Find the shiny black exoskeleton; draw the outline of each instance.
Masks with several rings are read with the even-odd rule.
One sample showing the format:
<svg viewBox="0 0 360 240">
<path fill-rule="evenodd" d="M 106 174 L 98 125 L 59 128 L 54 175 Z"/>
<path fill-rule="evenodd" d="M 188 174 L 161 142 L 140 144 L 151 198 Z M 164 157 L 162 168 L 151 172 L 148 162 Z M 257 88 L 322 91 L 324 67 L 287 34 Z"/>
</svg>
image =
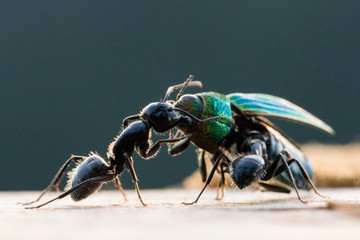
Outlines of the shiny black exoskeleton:
<svg viewBox="0 0 360 240">
<path fill-rule="evenodd" d="M 202 193 L 209 183 L 217 169 L 221 174 L 220 188 L 224 189 L 225 182 L 224 174 L 229 173 L 234 183 L 241 189 L 251 185 L 257 183 L 270 190 L 281 192 L 290 192 L 290 187 L 294 188 L 300 201 L 304 202 L 298 192 L 298 188 L 308 189 L 313 188 L 316 193 L 321 196 L 312 182 L 312 169 L 307 159 L 302 153 L 296 143 L 278 128 L 262 116 L 270 115 L 308 124 L 319 128 L 333 135 L 333 129 L 325 123 L 303 109 L 282 98 L 264 94 L 246 94 L 238 93 L 226 95 L 210 92 L 183 95 L 184 89 L 190 85 L 193 78 L 191 74 L 184 84 L 169 87 L 162 101 L 149 104 L 138 114 L 125 118 L 122 128 L 126 128 L 130 120 L 139 120 L 150 125 L 157 133 L 163 133 L 170 130 L 170 138 L 159 141 L 145 154 L 140 151 L 140 156 L 147 158 L 155 155 L 163 142 L 168 143 L 170 155 L 177 155 L 184 151 L 189 146 L 190 142 L 199 147 L 199 166 L 205 185 L 196 200 L 190 204 L 197 202 Z M 205 164 L 207 158 L 213 163 L 213 167 L 207 179 Z M 175 101 L 168 100 L 170 93 L 176 88 L 181 88 Z M 268 183 L 269 179 L 276 179 L 288 186 L 289 188 L 275 185 Z M 177 134 L 173 137 L 171 129 L 178 128 Z M 200 82 L 193 85 L 201 86 Z"/>
<path fill-rule="evenodd" d="M 197 201 L 217 170 L 221 173 L 220 186 L 224 188 L 225 183 L 224 174 L 229 173 L 235 184 L 240 188 L 244 188 L 254 183 L 258 183 L 271 190 L 289 193 L 289 189 L 270 184 L 266 181 L 276 179 L 294 188 L 300 201 L 304 202 L 298 192 L 298 187 L 307 189 L 311 187 L 320 196 L 311 180 L 312 176 L 311 166 L 294 141 L 289 138 L 278 128 L 262 116 L 266 115 L 275 116 L 308 124 L 319 128 L 331 134 L 335 133 L 331 127 L 303 109 L 285 100 L 274 96 L 263 94 L 246 94 L 238 93 L 226 95 L 210 92 L 183 95 L 184 89 L 189 86 L 201 86 L 201 82 L 191 82 L 194 77 L 191 74 L 185 83 L 169 87 L 163 100 L 147 105 L 139 114 L 127 117 L 123 122 L 123 131 L 119 136 L 109 147 L 108 155 L 109 159 L 108 163 L 95 154 L 87 158 L 75 156 L 70 158 L 59 171 L 53 180 L 36 201 L 53 187 L 57 188 L 67 166 L 73 161 L 80 161 L 84 160 L 73 174 L 67 191 L 56 198 L 36 207 L 40 207 L 70 194 L 74 200 L 81 200 L 98 190 L 104 182 L 114 180 L 121 190 L 120 181 L 117 176 L 126 169 L 131 173 L 140 201 L 145 205 L 142 201 L 133 164 L 132 155 L 135 150 L 142 158 L 147 159 L 155 156 L 163 143 L 168 143 L 170 155 L 177 155 L 184 151 L 192 143 L 200 148 L 199 157 L 200 168 L 205 184 L 198 197 L 192 204 Z M 158 133 L 164 133 L 170 130 L 170 138 L 159 140 L 152 146 L 151 142 L 151 129 Z M 207 158 L 214 164 L 207 180 L 205 164 Z M 181 88 L 174 102 L 168 99 L 172 91 Z M 171 134 L 174 128 L 178 129 L 176 135 Z M 129 120 L 134 122 L 129 125 Z"/>
<path fill-rule="evenodd" d="M 127 198 L 121 186 L 119 176 L 126 168 L 132 176 L 133 180 L 139 199 L 144 206 L 146 206 L 142 200 L 138 184 L 138 179 L 133 164 L 132 154 L 135 150 L 142 158 L 147 159 L 155 156 L 163 143 L 171 143 L 178 142 L 186 137 L 166 139 L 157 141 L 154 145 L 151 144 L 150 131 L 153 128 L 155 132 L 162 133 L 167 131 L 178 125 L 191 126 L 194 121 L 201 121 L 181 109 L 176 109 L 169 102 L 163 101 L 159 103 L 148 105 L 142 112 L 141 116 L 139 115 L 128 117 L 124 122 L 124 129 L 118 137 L 109 145 L 108 152 L 109 163 L 96 154 L 92 154 L 88 157 L 80 156 L 73 156 L 69 158 L 59 170 L 49 185 L 35 201 L 21 204 L 28 205 L 38 201 L 48 192 L 54 187 L 60 193 L 59 185 L 67 168 L 71 162 L 77 162 L 81 163 L 71 171 L 66 191 L 55 198 L 43 204 L 33 207 L 27 208 L 38 208 L 54 201 L 65 197 L 70 194 L 74 201 L 79 201 L 86 198 L 93 193 L 100 189 L 104 183 L 114 180 L 116 185 Z M 189 81 L 185 84 L 180 84 L 169 88 L 167 95 L 171 93 L 173 89 L 184 88 L 188 85 L 193 86 L 202 85 L 198 82 L 189 83 Z M 137 120 L 132 123 L 128 126 L 128 120 Z"/>
<path fill-rule="evenodd" d="M 97 154 L 91 153 L 88 157 L 80 156 L 71 156 L 59 170 L 49 185 L 36 200 L 28 203 L 22 203 L 25 205 L 31 204 L 38 201 L 48 192 L 54 187 L 59 192 L 59 185 L 67 168 L 71 162 L 79 162 L 78 166 L 71 171 L 69 175 L 69 180 L 65 192 L 61 194 L 57 197 L 47 202 L 37 206 L 28 208 L 38 208 L 54 201 L 65 197 L 70 194 L 72 199 L 75 201 L 79 201 L 84 199 L 101 188 L 104 183 L 114 180 L 116 186 L 121 190 L 126 200 L 126 196 L 121 186 L 119 175 L 126 169 L 129 171 L 132 177 L 139 199 L 144 206 L 146 206 L 142 200 L 138 184 L 138 179 L 135 171 L 132 157 L 134 150 L 141 156 L 145 158 L 152 156 L 156 151 L 152 150 L 149 151 L 150 142 L 149 135 L 150 126 L 148 122 L 144 121 L 135 121 L 130 125 L 109 145 L 108 154 L 109 162 L 107 162 Z"/>
<path fill-rule="evenodd" d="M 216 171 L 219 170 L 221 178 L 218 186 L 224 188 L 225 184 L 224 174 L 228 172 L 234 184 L 241 189 L 248 187 L 255 183 L 271 191 L 286 193 L 290 193 L 290 187 L 294 188 L 300 201 L 306 203 L 300 196 L 298 189 L 313 189 L 320 197 L 325 197 L 318 192 L 312 181 L 313 175 L 312 169 L 310 163 L 293 140 L 288 137 L 282 136 L 268 120 L 259 118 L 258 120 L 249 121 L 247 127 L 241 131 L 236 131 L 230 142 L 224 143 L 222 150 L 215 154 L 209 154 L 202 150 L 198 151 L 199 162 L 205 164 L 206 159 L 213 163 L 213 167 L 206 180 L 206 169 L 200 169 L 205 185 L 194 202 L 183 204 L 193 204 L 197 202 L 205 189 L 210 183 Z M 244 126 L 246 120 L 239 116 L 235 116 L 235 121 L 241 121 Z M 267 181 L 274 180 L 270 183 Z"/>
</svg>

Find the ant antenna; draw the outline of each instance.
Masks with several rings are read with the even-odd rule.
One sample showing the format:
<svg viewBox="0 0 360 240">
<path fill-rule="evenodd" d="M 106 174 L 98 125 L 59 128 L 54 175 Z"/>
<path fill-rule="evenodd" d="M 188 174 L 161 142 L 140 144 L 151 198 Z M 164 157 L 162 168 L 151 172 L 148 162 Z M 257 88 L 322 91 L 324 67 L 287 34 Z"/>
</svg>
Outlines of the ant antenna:
<svg viewBox="0 0 360 240">
<path fill-rule="evenodd" d="M 195 78 L 194 77 L 193 75 L 190 75 L 186 81 L 184 83 L 176 85 L 170 86 L 167 90 L 163 100 L 161 101 L 167 101 L 171 93 L 175 90 L 180 89 L 180 90 L 177 96 L 176 100 L 178 100 L 180 98 L 184 91 L 186 87 L 192 87 L 196 86 L 201 88 L 202 87 L 202 83 L 199 81 L 191 81 Z"/>
<path fill-rule="evenodd" d="M 176 98 L 176 102 L 178 100 L 183 93 L 185 89 L 188 85 L 194 78 L 194 77 L 193 75 L 189 75 L 189 76 L 185 82 L 184 83 L 178 94 Z"/>
</svg>

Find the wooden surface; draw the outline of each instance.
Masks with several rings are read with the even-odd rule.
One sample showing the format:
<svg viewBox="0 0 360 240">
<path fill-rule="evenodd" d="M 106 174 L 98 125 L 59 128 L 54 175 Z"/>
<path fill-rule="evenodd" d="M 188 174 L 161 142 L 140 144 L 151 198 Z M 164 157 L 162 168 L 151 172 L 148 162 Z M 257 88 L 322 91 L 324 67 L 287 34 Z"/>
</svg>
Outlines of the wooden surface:
<svg viewBox="0 0 360 240">
<path fill-rule="evenodd" d="M 127 190 L 129 201 L 125 203 L 119 191 L 101 191 L 88 199 L 84 201 L 76 203 L 67 198 L 55 202 L 37 210 L 25 210 L 23 206 L 15 204 L 19 201 L 29 201 L 35 199 L 40 192 L 0 192 L 0 239 L 8 240 L 13 239 L 99 239 L 103 240 L 118 239 L 251 239 L 360 239 L 360 188 L 350 189 L 320 189 L 322 193 L 331 196 L 331 200 L 325 200 L 311 193 L 302 191 L 301 193 L 305 200 L 310 200 L 310 204 L 303 204 L 299 202 L 294 194 L 283 194 L 245 190 L 228 190 L 223 201 L 214 200 L 217 191 L 207 190 L 197 205 L 185 206 L 180 202 L 194 200 L 199 190 L 172 189 L 152 190 L 142 190 L 142 199 L 150 206 L 144 207 L 140 204 L 134 191 Z M 54 197 L 56 193 L 46 195 L 44 200 Z"/>
</svg>

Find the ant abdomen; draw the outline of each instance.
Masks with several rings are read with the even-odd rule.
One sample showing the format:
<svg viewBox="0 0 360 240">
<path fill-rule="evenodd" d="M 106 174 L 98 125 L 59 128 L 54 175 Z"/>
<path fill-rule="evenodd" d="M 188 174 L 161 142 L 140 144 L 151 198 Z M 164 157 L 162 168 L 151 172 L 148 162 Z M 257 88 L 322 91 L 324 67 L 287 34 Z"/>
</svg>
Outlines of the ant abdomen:
<svg viewBox="0 0 360 240">
<path fill-rule="evenodd" d="M 263 176 L 264 172 L 265 162 L 263 158 L 257 155 L 252 155 L 251 153 L 250 155 L 246 155 L 236 159 L 230 164 L 230 175 L 235 184 L 241 189 L 247 187 L 256 182 Z"/>
<path fill-rule="evenodd" d="M 88 179 L 100 176 L 106 175 L 109 171 L 109 166 L 104 159 L 99 156 L 95 154 L 92 154 L 83 161 L 76 167 L 71 171 L 68 174 L 69 179 L 67 184 L 66 189 L 70 189 L 74 187 Z M 104 183 L 100 181 L 98 182 L 91 182 L 87 183 L 80 187 L 76 190 L 71 193 L 71 198 L 75 201 L 81 201 L 100 189 Z"/>
</svg>

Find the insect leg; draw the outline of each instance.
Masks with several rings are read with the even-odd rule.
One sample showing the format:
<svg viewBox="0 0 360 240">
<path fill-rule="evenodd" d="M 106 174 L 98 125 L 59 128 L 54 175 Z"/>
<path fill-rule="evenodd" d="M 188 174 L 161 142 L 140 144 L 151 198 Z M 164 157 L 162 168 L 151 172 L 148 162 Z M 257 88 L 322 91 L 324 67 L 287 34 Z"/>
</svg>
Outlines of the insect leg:
<svg viewBox="0 0 360 240">
<path fill-rule="evenodd" d="M 84 185 L 90 183 L 100 182 L 104 182 L 111 181 L 115 176 L 115 174 L 106 174 L 108 175 L 99 176 L 88 179 L 84 181 L 73 187 L 67 191 L 52 199 L 44 203 L 37 206 L 31 207 L 24 207 L 27 209 L 32 209 L 39 208 L 48 204 L 56 200 L 62 199 L 63 198 L 75 191 Z"/>
<path fill-rule="evenodd" d="M 308 202 L 303 200 L 300 195 L 290 168 L 289 165 L 289 164 L 284 155 L 284 153 L 288 153 L 285 151 L 281 151 L 283 152 L 279 153 L 275 161 L 271 167 L 270 166 L 268 174 L 264 177 L 264 179 L 262 180 L 271 179 L 268 177 L 272 176 L 275 176 L 279 174 L 285 170 L 289 178 L 292 185 L 295 190 L 299 200 L 303 203 L 308 203 Z M 278 166 L 281 161 L 283 164 L 279 169 Z"/>
<path fill-rule="evenodd" d="M 187 137 L 182 140 L 181 140 L 178 142 L 172 143 L 168 143 L 168 151 L 169 155 L 174 156 L 181 154 L 181 153 L 187 149 L 191 142 L 189 138 L 192 135 L 187 135 Z M 184 137 L 184 133 L 183 135 L 180 130 L 177 130 L 176 134 L 174 135 L 172 134 L 172 130 L 170 130 L 169 139 L 172 139 L 179 138 L 179 136 Z M 202 182 L 205 182 L 205 178 L 204 181 Z"/>
<path fill-rule="evenodd" d="M 189 135 L 181 137 L 178 138 L 166 139 L 164 139 L 159 140 L 150 148 L 151 149 L 147 151 L 147 147 L 140 148 L 140 150 L 139 154 L 142 158 L 147 159 L 152 157 L 156 155 L 156 154 L 159 150 L 163 142 L 164 143 L 171 143 L 180 141 L 189 137 Z"/>
<path fill-rule="evenodd" d="M 205 151 L 199 148 L 199 149 L 196 150 L 197 155 L 198 159 L 199 170 L 201 175 L 202 181 L 203 182 L 205 182 L 207 177 L 207 172 L 205 160 Z"/>
<path fill-rule="evenodd" d="M 185 138 L 181 140 L 174 144 L 170 144 L 172 145 L 168 147 L 168 152 L 171 156 L 175 156 L 178 155 L 187 149 L 190 144 L 190 140 L 189 138 Z"/>
<path fill-rule="evenodd" d="M 210 183 L 217 168 L 223 157 L 225 157 L 227 161 L 230 161 L 227 156 L 223 153 L 219 155 L 219 156 L 216 160 L 212 169 L 205 183 L 205 184 L 199 194 L 195 201 L 191 202 L 192 203 L 187 203 L 183 202 L 184 205 L 191 205 L 197 203 L 200 197 L 206 188 Z"/>
<path fill-rule="evenodd" d="M 330 198 L 327 196 L 325 196 L 319 193 L 317 189 L 313 183 L 310 177 L 301 163 L 301 162 L 294 158 L 285 150 L 286 154 L 288 155 L 290 159 L 286 161 L 289 167 L 292 163 L 296 163 L 298 166 L 303 176 L 310 184 L 315 193 L 319 196 L 325 198 Z M 284 165 L 277 170 L 277 172 L 281 173 L 283 171 Z"/>
<path fill-rule="evenodd" d="M 140 119 L 140 115 L 138 113 L 137 115 L 133 115 L 129 116 L 124 119 L 122 125 L 124 130 L 125 129 L 126 129 L 128 125 L 128 122 L 134 120 L 138 120 Z"/>
<path fill-rule="evenodd" d="M 121 180 L 120 182 L 119 176 L 116 176 L 114 182 L 116 187 L 120 190 L 124 197 L 124 199 L 127 203 L 128 200 L 125 192 L 123 188 L 122 187 Z"/>
<path fill-rule="evenodd" d="M 217 195 L 216 199 L 219 200 L 220 200 L 224 197 L 225 189 L 225 171 L 226 173 L 228 169 L 227 163 L 222 162 L 220 165 L 220 176 L 221 176 L 217 189 Z M 205 160 L 206 153 L 205 151 L 201 149 L 197 149 L 196 151 L 198 160 L 199 169 L 202 180 L 202 182 L 206 183 L 205 182 L 207 178 L 206 159 Z M 213 158 L 214 159 L 210 160 L 213 164 L 215 162 L 219 155 L 217 153 Z M 220 189 L 221 191 L 221 197 L 220 194 Z"/>
<path fill-rule="evenodd" d="M 225 179 L 225 174 L 227 166 L 227 164 L 225 164 L 224 162 L 220 164 L 220 173 L 221 179 L 220 179 L 217 191 L 217 195 L 216 200 L 222 200 L 225 194 L 225 188 L 226 184 Z M 221 191 L 221 197 L 220 194 L 220 189 Z"/>
<path fill-rule="evenodd" d="M 135 188 L 136 191 L 139 199 L 143 206 L 147 206 L 143 201 L 141 197 L 140 190 L 138 185 L 138 181 L 139 181 L 136 174 L 133 164 L 133 160 L 126 154 L 128 153 L 124 153 L 124 156 L 126 160 L 127 167 L 133 179 L 134 184 Z"/>
<path fill-rule="evenodd" d="M 82 160 L 87 157 L 73 155 L 62 165 L 48 186 L 45 188 L 37 199 L 33 201 L 24 203 L 20 202 L 17 204 L 28 205 L 29 205 L 39 201 L 42 197 L 54 187 L 57 191 L 58 192 L 60 192 L 59 185 L 62 179 L 66 169 L 69 165 L 71 162 L 76 161 Z"/>
</svg>

